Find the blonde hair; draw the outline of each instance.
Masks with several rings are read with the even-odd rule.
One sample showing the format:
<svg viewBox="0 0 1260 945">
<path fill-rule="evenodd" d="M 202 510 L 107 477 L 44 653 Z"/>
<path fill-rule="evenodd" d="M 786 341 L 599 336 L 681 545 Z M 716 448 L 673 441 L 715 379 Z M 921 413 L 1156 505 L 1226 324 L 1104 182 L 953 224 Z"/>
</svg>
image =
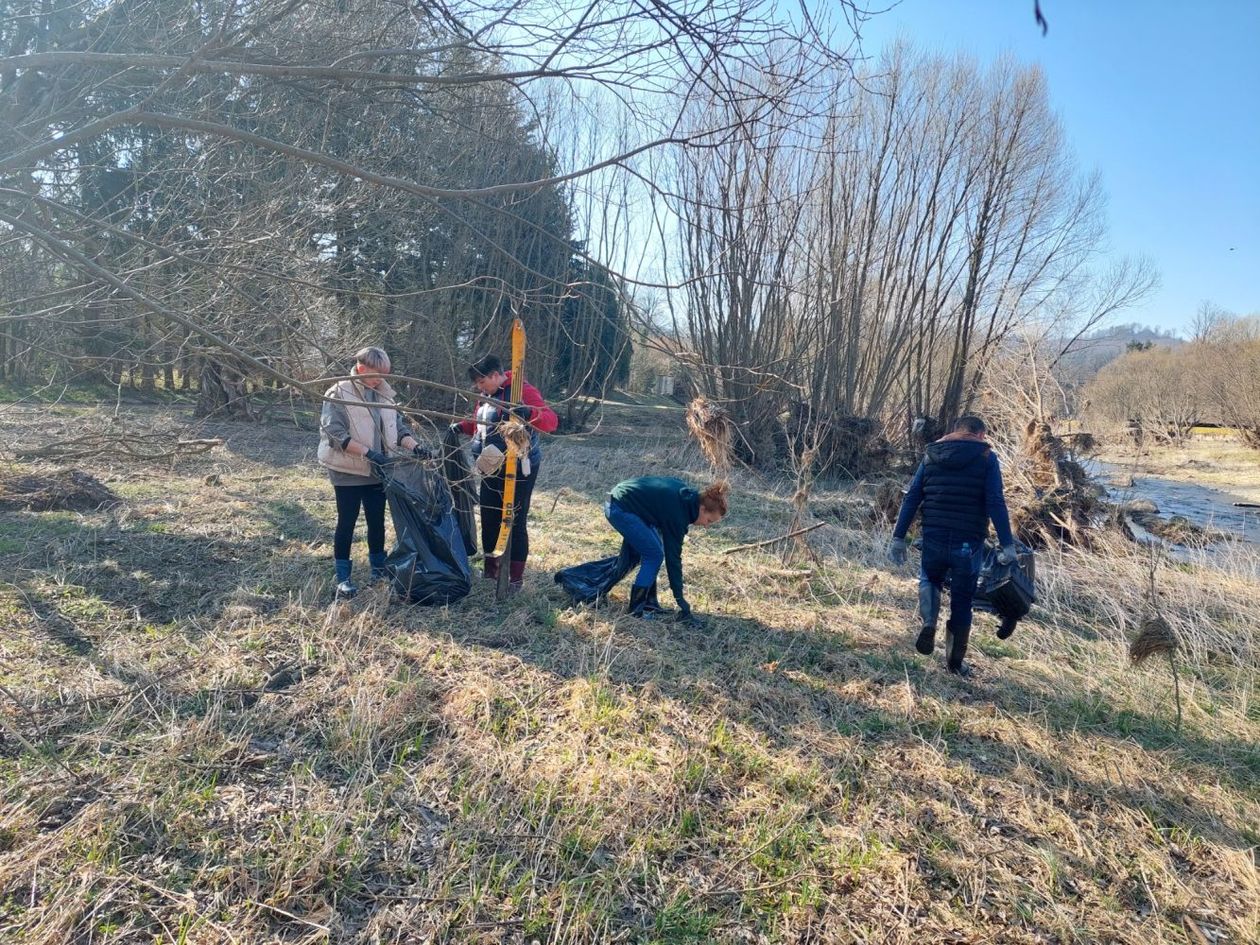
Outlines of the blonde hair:
<svg viewBox="0 0 1260 945">
<path fill-rule="evenodd" d="M 700 494 L 700 504 L 702 508 L 721 517 L 726 516 L 728 509 L 728 503 L 729 483 L 724 480 L 719 480 L 706 487 Z"/>
<path fill-rule="evenodd" d="M 372 346 L 361 348 L 354 356 L 356 363 L 360 363 L 380 373 L 389 373 L 391 362 L 389 357 L 383 348 Z"/>
</svg>

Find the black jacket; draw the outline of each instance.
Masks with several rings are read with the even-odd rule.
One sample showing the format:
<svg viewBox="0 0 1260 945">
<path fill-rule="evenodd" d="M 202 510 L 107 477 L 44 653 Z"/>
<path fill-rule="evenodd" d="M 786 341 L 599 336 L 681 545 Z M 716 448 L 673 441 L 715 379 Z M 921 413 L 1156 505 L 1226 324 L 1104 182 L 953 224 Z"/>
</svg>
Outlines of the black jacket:
<svg viewBox="0 0 1260 945">
<path fill-rule="evenodd" d="M 959 539 L 982 541 L 988 533 L 988 523 L 991 518 L 1000 544 L 1008 545 L 1013 542 L 998 461 L 987 443 L 973 439 L 947 437 L 929 446 L 925 457 L 907 491 L 893 536 L 904 538 L 916 511 L 922 508 L 924 533 L 950 534 Z"/>
</svg>

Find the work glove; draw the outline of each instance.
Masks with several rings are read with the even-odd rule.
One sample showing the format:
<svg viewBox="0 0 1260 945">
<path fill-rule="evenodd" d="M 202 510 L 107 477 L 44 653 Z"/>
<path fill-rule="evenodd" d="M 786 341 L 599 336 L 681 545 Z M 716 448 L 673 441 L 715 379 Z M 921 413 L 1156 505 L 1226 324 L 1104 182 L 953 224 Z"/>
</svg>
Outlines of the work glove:
<svg viewBox="0 0 1260 945">
<path fill-rule="evenodd" d="M 482 476 L 494 476 L 504 464 L 505 456 L 504 452 L 493 444 L 485 444 L 475 462 L 475 467 Z"/>
<path fill-rule="evenodd" d="M 418 444 L 412 448 L 412 455 L 418 459 L 425 460 L 433 459 L 433 450 L 426 445 Z"/>
<path fill-rule="evenodd" d="M 895 538 L 890 541 L 887 553 L 890 560 L 896 565 L 902 565 L 906 562 L 908 554 L 908 542 L 903 538 Z"/>
<path fill-rule="evenodd" d="M 391 458 L 379 450 L 371 449 L 364 454 L 366 459 L 374 466 L 383 471 L 389 469 L 393 462 Z"/>
<path fill-rule="evenodd" d="M 533 408 L 528 405 L 521 404 L 510 407 L 510 414 L 515 417 L 526 423 L 530 421 L 533 415 Z"/>
<path fill-rule="evenodd" d="M 680 623 L 687 627 L 694 629 L 701 629 L 704 625 L 704 619 L 688 607 L 686 608 L 680 608 L 675 617 L 676 622 Z"/>
<path fill-rule="evenodd" d="M 997 562 L 1001 565 L 1008 565 L 1016 561 L 1018 556 L 1017 547 L 1013 544 L 1001 547 L 997 555 Z"/>
</svg>

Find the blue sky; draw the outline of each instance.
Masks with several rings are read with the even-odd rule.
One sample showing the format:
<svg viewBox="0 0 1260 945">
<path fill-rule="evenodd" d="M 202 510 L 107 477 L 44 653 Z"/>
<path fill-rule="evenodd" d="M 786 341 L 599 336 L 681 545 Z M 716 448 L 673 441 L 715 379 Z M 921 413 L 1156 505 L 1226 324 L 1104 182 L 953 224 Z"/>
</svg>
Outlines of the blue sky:
<svg viewBox="0 0 1260 945">
<path fill-rule="evenodd" d="M 1260 0 L 1040 0 L 1050 30 L 1044 38 L 1033 20 L 1034 0 L 903 0 L 895 5 L 868 1 L 868 10 L 888 9 L 872 18 L 862 30 L 863 51 L 870 56 L 899 36 L 922 48 L 967 52 L 983 63 L 1006 51 L 1045 70 L 1052 102 L 1062 121 L 1083 170 L 1099 169 L 1107 192 L 1111 251 L 1119 255 L 1147 255 L 1161 273 L 1162 285 L 1146 302 L 1119 315 L 1117 319 L 1184 331 L 1204 299 L 1240 314 L 1260 313 Z"/>
</svg>

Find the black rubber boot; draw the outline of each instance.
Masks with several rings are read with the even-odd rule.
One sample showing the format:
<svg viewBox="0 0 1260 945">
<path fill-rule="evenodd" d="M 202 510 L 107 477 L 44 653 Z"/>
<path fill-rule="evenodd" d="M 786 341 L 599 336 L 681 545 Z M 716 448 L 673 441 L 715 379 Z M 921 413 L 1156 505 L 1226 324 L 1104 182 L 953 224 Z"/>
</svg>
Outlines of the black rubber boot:
<svg viewBox="0 0 1260 945">
<path fill-rule="evenodd" d="M 632 616 L 647 619 L 652 619 L 652 613 L 646 610 L 647 599 L 651 588 L 632 585 L 627 612 Z"/>
<path fill-rule="evenodd" d="M 971 668 L 964 662 L 969 639 L 970 627 L 956 628 L 951 624 L 947 624 L 947 667 L 950 672 L 965 678 L 971 675 Z"/>
<path fill-rule="evenodd" d="M 1010 618 L 1003 618 L 996 633 L 997 638 L 1003 640 L 1008 639 L 1013 633 L 1019 620 Z"/>
<path fill-rule="evenodd" d="M 919 588 L 919 610 L 921 621 L 921 630 L 915 642 L 915 648 L 920 654 L 931 655 L 934 651 L 935 635 L 940 605 L 941 589 L 933 584 L 926 584 L 921 582 Z"/>
<path fill-rule="evenodd" d="M 915 642 L 915 648 L 921 655 L 930 655 L 934 652 L 935 636 L 936 629 L 935 626 L 923 626 Z"/>
<path fill-rule="evenodd" d="M 670 611 L 661 605 L 658 598 L 658 586 L 657 582 L 653 582 L 648 589 L 643 607 L 644 613 L 657 614 L 664 614 Z"/>
</svg>

